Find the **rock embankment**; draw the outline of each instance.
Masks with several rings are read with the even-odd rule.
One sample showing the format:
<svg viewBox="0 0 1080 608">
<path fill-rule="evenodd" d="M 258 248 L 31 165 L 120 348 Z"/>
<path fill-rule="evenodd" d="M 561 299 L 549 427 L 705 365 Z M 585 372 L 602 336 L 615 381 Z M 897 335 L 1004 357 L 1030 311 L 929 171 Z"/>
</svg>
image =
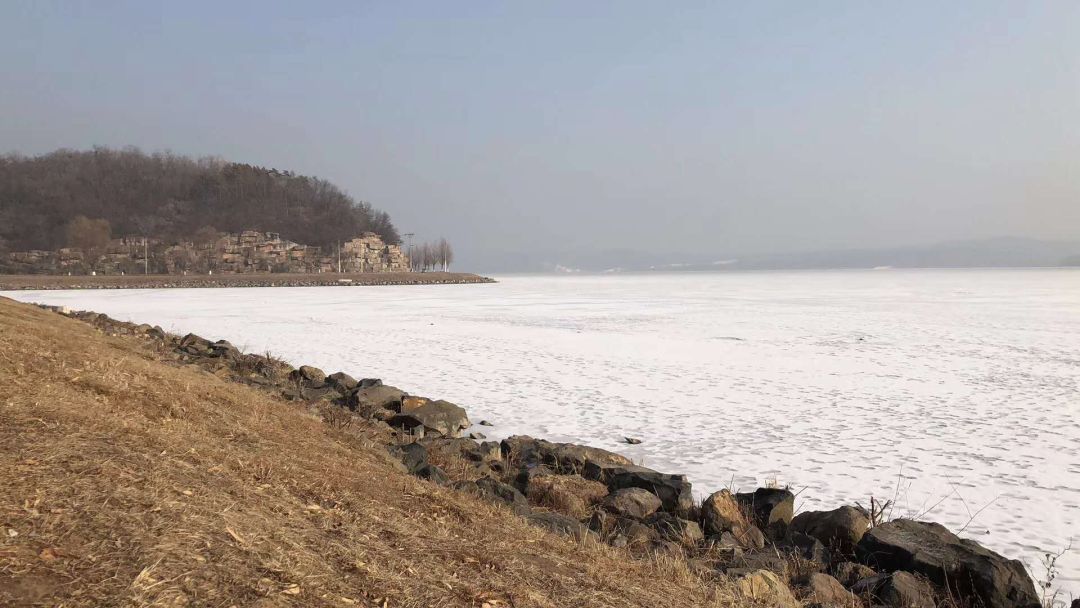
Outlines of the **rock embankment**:
<svg viewBox="0 0 1080 608">
<path fill-rule="evenodd" d="M 665 554 L 684 561 L 695 572 L 732 579 L 737 592 L 764 605 L 788 607 L 807 606 L 926 608 L 943 605 L 994 608 L 1038 608 L 1041 601 L 1021 562 L 1007 559 L 971 540 L 959 538 L 939 524 L 903 519 L 875 523 L 861 507 L 845 505 L 829 511 L 794 512 L 795 495 L 786 488 L 759 488 L 751 492 L 716 491 L 696 504 L 688 478 L 639 466 L 620 454 L 597 448 L 515 435 L 500 442 L 460 436 L 472 425 L 464 408 L 450 402 L 412 395 L 373 378 L 357 378 L 341 371 L 330 374 L 308 365 L 295 368 L 275 358 L 243 353 L 225 341 L 213 341 L 191 334 L 179 338 L 152 326 L 121 322 L 96 313 L 60 311 L 109 333 L 135 335 L 153 343 L 159 353 L 187 365 L 197 365 L 216 375 L 266 390 L 287 400 L 317 405 L 378 429 L 389 454 L 403 470 L 434 483 L 501 505 L 536 525 L 576 539 L 603 542 L 643 559 Z"/>
<path fill-rule="evenodd" d="M 350 273 L 291 274 L 283 273 L 200 275 L 107 275 L 89 276 L 85 275 L 69 276 L 45 275 L 0 275 L 0 291 L 76 289 L 140 289 L 185 288 L 359 286 L 394 285 L 474 284 L 493 283 L 494 279 L 469 273 L 439 272 L 383 272 L 379 273 Z"/>
</svg>

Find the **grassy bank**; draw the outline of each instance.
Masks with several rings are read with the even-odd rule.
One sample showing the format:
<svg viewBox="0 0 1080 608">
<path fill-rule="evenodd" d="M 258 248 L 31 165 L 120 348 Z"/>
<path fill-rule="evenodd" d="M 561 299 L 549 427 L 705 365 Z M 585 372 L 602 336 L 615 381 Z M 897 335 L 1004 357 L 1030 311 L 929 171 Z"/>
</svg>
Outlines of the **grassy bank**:
<svg viewBox="0 0 1080 608">
<path fill-rule="evenodd" d="M 546 531 L 489 502 L 408 475 L 388 457 L 376 427 L 333 422 L 317 407 L 284 401 L 192 365 L 181 365 L 144 339 L 106 335 L 84 323 L 0 297 L 0 488 L 0 605 L 425 606 L 741 606 L 724 579 L 700 579 L 678 558 L 633 559 L 623 551 L 586 539 L 578 541 Z"/>
<path fill-rule="evenodd" d="M 0 290 L 95 289 L 186 288 L 240 287 L 406 285 L 490 283 L 492 279 L 469 273 L 441 272 L 394 272 L 388 273 L 263 274 L 197 275 L 56 276 L 52 275 L 0 275 Z"/>
</svg>

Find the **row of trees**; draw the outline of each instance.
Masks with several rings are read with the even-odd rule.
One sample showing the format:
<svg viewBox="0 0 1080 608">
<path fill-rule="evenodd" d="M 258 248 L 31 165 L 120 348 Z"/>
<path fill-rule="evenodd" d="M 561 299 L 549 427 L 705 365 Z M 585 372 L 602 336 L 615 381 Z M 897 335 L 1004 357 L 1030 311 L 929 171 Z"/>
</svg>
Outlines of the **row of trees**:
<svg viewBox="0 0 1080 608">
<path fill-rule="evenodd" d="M 325 247 L 367 231 L 378 233 L 386 243 L 399 244 L 401 240 L 388 214 L 356 200 L 326 180 L 250 165 L 227 162 L 214 158 L 195 159 L 169 153 L 146 154 L 134 148 L 120 150 L 98 148 L 88 151 L 61 150 L 37 157 L 0 156 L 0 250 L 57 249 L 70 243 L 67 225 L 78 215 L 106 221 L 115 235 L 151 237 L 166 240 L 189 240 L 201 227 L 210 225 L 229 233 L 247 229 L 276 232 L 293 241 Z"/>
<path fill-rule="evenodd" d="M 424 272 L 437 269 L 446 272 L 454 260 L 454 253 L 452 247 L 444 237 L 437 241 L 423 243 L 409 247 L 408 253 L 411 267 L 413 271 Z"/>
</svg>

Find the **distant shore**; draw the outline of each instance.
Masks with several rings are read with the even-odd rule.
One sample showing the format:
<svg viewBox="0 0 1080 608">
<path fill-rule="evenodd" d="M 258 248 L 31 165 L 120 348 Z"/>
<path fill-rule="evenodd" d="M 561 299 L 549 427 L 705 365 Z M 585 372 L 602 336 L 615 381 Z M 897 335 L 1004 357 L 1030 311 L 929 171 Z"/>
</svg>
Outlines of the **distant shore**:
<svg viewBox="0 0 1080 608">
<path fill-rule="evenodd" d="M 470 273 L 442 272 L 391 272 L 387 273 L 339 273 L 305 274 L 271 273 L 261 274 L 181 275 L 106 275 L 93 276 L 39 275 L 0 275 L 0 291 L 17 290 L 117 289 L 201 288 L 244 287 L 287 287 L 463 284 L 494 283 L 494 279 Z"/>
</svg>

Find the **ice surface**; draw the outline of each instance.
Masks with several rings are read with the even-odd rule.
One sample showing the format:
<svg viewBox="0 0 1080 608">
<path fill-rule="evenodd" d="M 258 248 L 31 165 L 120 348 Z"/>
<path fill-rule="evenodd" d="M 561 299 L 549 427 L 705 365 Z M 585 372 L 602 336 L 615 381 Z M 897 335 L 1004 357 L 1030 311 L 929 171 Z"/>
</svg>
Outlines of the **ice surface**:
<svg viewBox="0 0 1080 608">
<path fill-rule="evenodd" d="M 495 438 L 520 433 L 614 449 L 660 471 L 688 473 L 700 495 L 729 485 L 746 491 L 774 479 L 797 490 L 799 510 L 896 498 L 894 516 L 913 515 L 938 521 L 1010 557 L 1022 558 L 1037 579 L 1042 577 L 1041 555 L 1062 549 L 1080 528 L 1080 270 L 864 271 L 501 277 L 499 284 L 458 286 L 13 292 L 6 294 L 21 300 L 71 306 L 232 342 L 239 347 L 362 377 L 377 377 L 414 393 L 447 399 L 465 406 L 472 420 L 496 423 L 483 432 Z M 1059 586 L 1080 596 L 1080 550 L 1060 560 Z M 621 444 L 624 435 L 645 439 L 639 446 Z"/>
</svg>

